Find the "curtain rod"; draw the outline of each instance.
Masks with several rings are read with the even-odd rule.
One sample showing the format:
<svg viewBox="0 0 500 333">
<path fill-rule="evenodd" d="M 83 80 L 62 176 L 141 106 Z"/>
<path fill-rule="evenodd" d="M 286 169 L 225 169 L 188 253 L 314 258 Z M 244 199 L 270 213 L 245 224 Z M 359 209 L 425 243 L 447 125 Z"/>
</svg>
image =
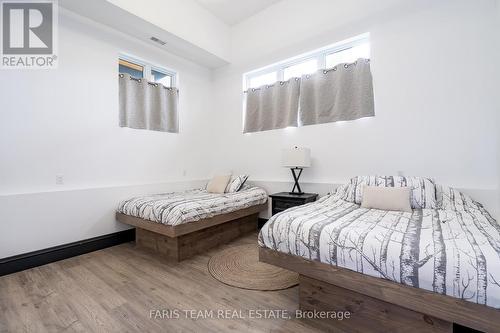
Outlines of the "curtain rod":
<svg viewBox="0 0 500 333">
<path fill-rule="evenodd" d="M 157 87 L 160 86 L 168 90 L 175 90 L 179 91 L 178 88 L 171 87 L 167 87 L 160 83 L 152 82 L 145 80 L 149 86 L 150 85 Z M 136 78 L 128 74 L 126 75 L 129 75 L 129 79 L 141 83 L 143 79 L 141 78 Z M 124 78 L 125 76 L 125 74 L 120 73 L 119 76 L 120 78 Z"/>
</svg>

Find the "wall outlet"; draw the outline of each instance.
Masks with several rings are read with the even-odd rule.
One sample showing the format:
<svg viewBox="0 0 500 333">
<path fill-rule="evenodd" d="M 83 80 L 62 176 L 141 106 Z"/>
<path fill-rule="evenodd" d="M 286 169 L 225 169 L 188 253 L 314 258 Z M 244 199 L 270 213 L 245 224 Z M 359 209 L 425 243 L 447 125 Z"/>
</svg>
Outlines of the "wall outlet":
<svg viewBox="0 0 500 333">
<path fill-rule="evenodd" d="M 64 185 L 64 175 L 60 174 L 56 175 L 56 185 Z"/>
<path fill-rule="evenodd" d="M 397 170 L 397 175 L 400 176 L 404 176 L 404 171 L 400 171 L 402 170 L 398 171 Z"/>
<path fill-rule="evenodd" d="M 185 169 L 183 169 L 182 175 L 185 177 L 187 174 L 187 170 Z"/>
</svg>

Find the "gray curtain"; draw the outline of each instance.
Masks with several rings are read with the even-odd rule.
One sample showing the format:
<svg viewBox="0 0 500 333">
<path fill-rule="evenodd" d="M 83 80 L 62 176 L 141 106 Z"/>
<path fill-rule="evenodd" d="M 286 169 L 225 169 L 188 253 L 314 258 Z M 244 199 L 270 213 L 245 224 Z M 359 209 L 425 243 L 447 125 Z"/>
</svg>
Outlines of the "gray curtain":
<svg viewBox="0 0 500 333">
<path fill-rule="evenodd" d="M 178 133 L 178 112 L 177 108 L 178 100 L 178 90 L 175 88 L 167 88 L 160 84 L 147 82 L 147 80 L 133 78 L 128 74 L 119 74 L 119 98 L 120 126 L 138 129 L 145 129 L 159 131 Z"/>
<path fill-rule="evenodd" d="M 372 78 L 369 59 L 359 59 L 351 64 L 340 64 L 331 69 L 325 70 L 321 70 L 313 74 L 302 76 L 300 88 L 300 111 L 299 116 L 301 125 L 309 125 L 339 121 L 352 120 L 364 117 L 374 116 L 374 100 L 373 93 Z"/>
<path fill-rule="evenodd" d="M 277 82 L 270 86 L 263 86 L 259 88 L 249 89 L 246 94 L 246 105 L 244 133 L 262 131 L 283 128 L 291 126 L 297 126 L 300 84 L 300 79 L 293 78 L 287 81 Z"/>
</svg>

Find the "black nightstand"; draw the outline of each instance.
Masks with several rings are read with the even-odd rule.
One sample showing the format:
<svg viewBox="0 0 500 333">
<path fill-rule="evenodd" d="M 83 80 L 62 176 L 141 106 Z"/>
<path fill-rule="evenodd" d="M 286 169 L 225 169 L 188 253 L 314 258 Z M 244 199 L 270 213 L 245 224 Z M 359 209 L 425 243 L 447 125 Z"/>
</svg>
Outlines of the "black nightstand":
<svg viewBox="0 0 500 333">
<path fill-rule="evenodd" d="M 316 201 L 318 194 L 314 193 L 306 193 L 299 195 L 290 194 L 287 192 L 281 192 L 270 195 L 272 199 L 272 215 L 274 215 L 289 208 L 297 206 Z"/>
</svg>

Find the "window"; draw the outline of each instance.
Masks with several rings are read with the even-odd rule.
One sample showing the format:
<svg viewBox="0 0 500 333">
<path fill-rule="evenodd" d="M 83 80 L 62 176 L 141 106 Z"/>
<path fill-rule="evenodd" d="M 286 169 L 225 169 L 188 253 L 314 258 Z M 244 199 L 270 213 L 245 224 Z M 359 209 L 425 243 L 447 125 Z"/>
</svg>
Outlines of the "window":
<svg viewBox="0 0 500 333">
<path fill-rule="evenodd" d="M 148 81 L 160 83 L 166 87 L 172 87 L 176 86 L 176 82 L 177 74 L 173 71 L 161 68 L 145 62 L 126 56 L 120 56 L 119 63 L 119 73 L 125 73 L 130 75 L 136 78 L 146 78 Z"/>
<path fill-rule="evenodd" d="M 292 65 L 284 69 L 284 78 L 283 78 L 285 81 L 293 77 L 299 77 L 305 74 L 307 74 L 315 72 L 318 68 L 318 60 L 316 59 L 310 59 L 312 60 L 305 61 L 295 65 Z"/>
<path fill-rule="evenodd" d="M 119 73 L 125 73 L 129 74 L 134 77 L 139 78 L 143 78 L 144 67 L 140 65 L 121 59 L 119 61 Z"/>
<path fill-rule="evenodd" d="M 270 72 L 272 73 L 268 73 L 254 77 L 250 79 L 249 87 L 251 88 L 255 88 L 263 85 L 270 84 L 271 84 L 277 81 L 277 72 Z"/>
<path fill-rule="evenodd" d="M 359 58 L 370 58 L 370 50 L 369 33 L 361 35 L 299 56 L 293 58 L 244 74 L 244 90 L 261 86 L 271 84 L 277 81 L 285 81 L 293 77 L 300 77 L 303 75 L 312 73 L 320 69 L 330 68 L 340 63 L 350 63 L 355 61 Z"/>
<path fill-rule="evenodd" d="M 355 61 L 359 58 L 370 58 L 370 47 L 369 42 L 364 42 L 364 43 L 336 52 L 326 55 L 326 68 L 331 68 L 340 63 L 350 63 Z"/>
<path fill-rule="evenodd" d="M 162 84 L 166 87 L 172 87 L 173 76 L 160 70 L 158 70 L 152 69 L 151 72 L 153 79 L 152 81 L 157 82 Z"/>
</svg>

